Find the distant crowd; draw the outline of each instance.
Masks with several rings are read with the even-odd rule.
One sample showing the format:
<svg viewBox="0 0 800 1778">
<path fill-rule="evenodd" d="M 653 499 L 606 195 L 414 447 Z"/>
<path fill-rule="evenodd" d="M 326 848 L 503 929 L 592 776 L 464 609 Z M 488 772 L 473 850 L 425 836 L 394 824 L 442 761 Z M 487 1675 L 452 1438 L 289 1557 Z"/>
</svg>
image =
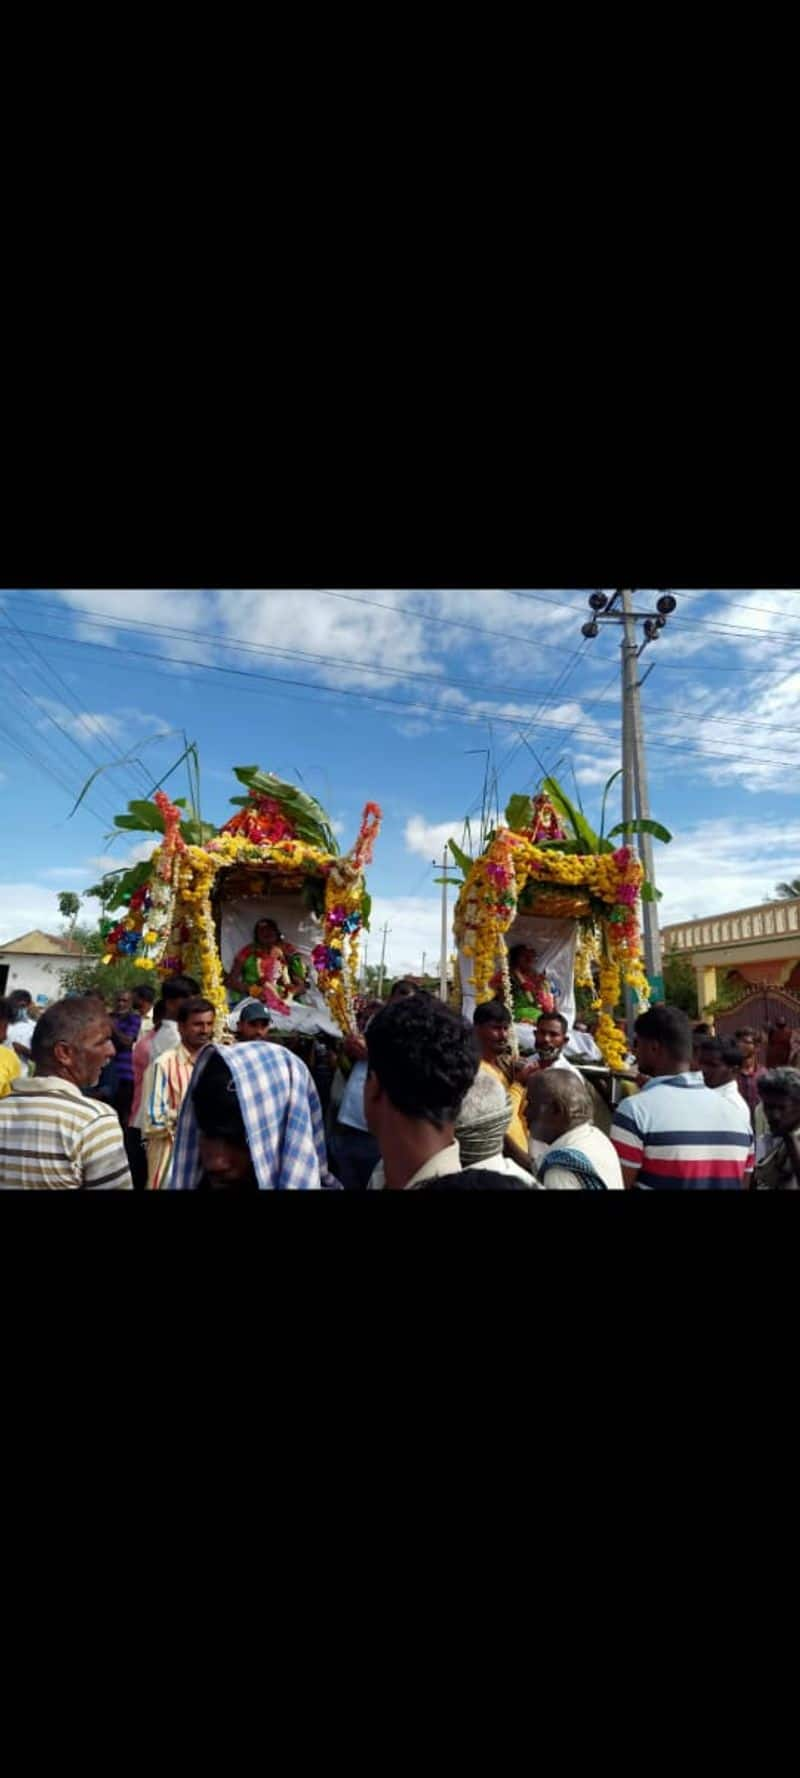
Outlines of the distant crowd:
<svg viewBox="0 0 800 1778">
<path fill-rule="evenodd" d="M 407 977 L 396 981 L 387 1002 L 361 1002 L 358 1031 L 340 1041 L 279 1042 L 269 1006 L 258 993 L 236 1005 L 223 1042 L 213 1041 L 214 1009 L 190 976 L 165 979 L 158 999 L 148 986 L 118 993 L 110 1010 L 100 994 L 70 994 L 38 1013 L 24 990 L 0 1001 L 0 1189 L 183 1190 L 245 1194 L 260 1190 L 431 1191 L 800 1190 L 800 1035 L 781 1021 L 767 1033 L 763 1063 L 759 1053 L 762 1034 L 745 1029 L 726 1039 L 670 1006 L 656 1005 L 637 1018 L 628 1075 L 609 1077 L 582 1022 L 570 1027 L 562 1012 L 542 1010 L 532 1027 L 533 1053 L 519 1058 L 503 1000 L 479 1005 L 470 1023 Z"/>
</svg>

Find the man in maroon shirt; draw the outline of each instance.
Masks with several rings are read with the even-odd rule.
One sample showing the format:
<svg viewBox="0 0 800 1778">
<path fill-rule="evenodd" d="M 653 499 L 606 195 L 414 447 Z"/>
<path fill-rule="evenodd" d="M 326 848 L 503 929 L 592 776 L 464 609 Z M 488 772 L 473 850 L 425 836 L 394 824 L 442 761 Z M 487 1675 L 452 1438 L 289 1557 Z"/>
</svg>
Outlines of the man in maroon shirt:
<svg viewBox="0 0 800 1778">
<path fill-rule="evenodd" d="M 743 1063 L 738 1075 L 738 1087 L 750 1110 L 751 1124 L 753 1124 L 756 1107 L 760 1102 L 758 1083 L 766 1070 L 757 1063 L 757 1033 L 751 1028 L 744 1028 L 736 1031 L 736 1039 L 743 1057 Z"/>
</svg>

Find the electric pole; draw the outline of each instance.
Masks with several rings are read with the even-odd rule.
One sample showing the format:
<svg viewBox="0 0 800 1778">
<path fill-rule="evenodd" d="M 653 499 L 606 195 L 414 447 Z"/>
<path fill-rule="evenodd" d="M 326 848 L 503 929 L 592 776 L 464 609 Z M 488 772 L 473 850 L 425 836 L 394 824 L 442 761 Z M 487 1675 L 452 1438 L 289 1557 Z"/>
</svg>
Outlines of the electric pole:
<svg viewBox="0 0 800 1778">
<path fill-rule="evenodd" d="M 448 995 L 447 986 L 448 943 L 448 914 L 447 893 L 449 882 L 461 883 L 461 873 L 448 866 L 448 851 L 445 845 L 441 867 L 436 860 L 432 861 L 434 869 L 441 869 L 442 874 L 439 880 L 442 886 L 440 962 L 440 998 L 443 1003 L 447 1002 Z M 452 876 L 447 873 L 452 869 Z"/>
<path fill-rule="evenodd" d="M 638 821 L 650 820 L 650 811 L 640 695 L 641 688 L 653 667 L 639 680 L 637 663 L 645 648 L 657 639 L 678 602 L 669 592 L 663 592 L 657 601 L 655 615 L 637 611 L 633 607 L 633 589 L 618 589 L 610 597 L 598 590 L 589 599 L 593 615 L 581 631 L 588 640 L 598 635 L 600 622 L 612 621 L 623 625 L 622 658 L 622 794 L 623 822 L 630 823 L 634 818 L 634 805 Z M 642 901 L 642 920 L 646 971 L 652 986 L 658 990 L 662 983 L 662 957 L 656 898 Z M 646 880 L 655 889 L 652 835 L 640 832 L 636 837 Z M 641 619 L 643 623 L 645 641 L 637 643 L 637 623 Z M 630 1020 L 631 1012 L 626 993 L 626 1006 Z"/>
<path fill-rule="evenodd" d="M 423 951 L 422 955 L 422 959 L 421 978 L 424 984 L 425 974 L 426 953 Z"/>
<path fill-rule="evenodd" d="M 385 958 L 386 940 L 389 930 L 388 923 L 384 923 L 382 931 L 383 932 L 378 984 L 378 998 L 383 999 L 383 990 L 385 966 Z"/>
</svg>

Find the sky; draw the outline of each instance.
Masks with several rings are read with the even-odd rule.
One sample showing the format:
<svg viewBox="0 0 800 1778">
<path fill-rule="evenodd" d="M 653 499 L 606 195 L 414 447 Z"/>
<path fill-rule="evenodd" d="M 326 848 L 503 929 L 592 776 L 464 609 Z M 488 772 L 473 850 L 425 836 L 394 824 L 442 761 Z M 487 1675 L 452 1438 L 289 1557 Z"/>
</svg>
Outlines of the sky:
<svg viewBox="0 0 800 1778">
<path fill-rule="evenodd" d="M 533 791 L 544 768 L 555 773 L 597 826 L 604 783 L 620 762 L 620 630 L 608 623 L 592 641 L 582 637 L 590 589 L 358 589 L 348 590 L 10 590 L 0 592 L 6 700 L 0 731 L 0 945 L 35 927 L 59 932 L 58 891 L 85 892 L 103 872 L 148 854 L 151 844 L 114 833 L 113 817 L 171 770 L 188 738 L 199 746 L 203 818 L 220 825 L 233 812 L 234 764 L 257 764 L 305 787 L 328 809 L 343 850 L 354 842 L 365 801 L 380 803 L 384 821 L 368 880 L 373 906 L 368 960 L 378 962 L 385 924 L 387 968 L 393 973 L 431 968 L 440 950 L 441 896 L 432 862 L 449 836 L 463 844 L 468 816 L 477 835 L 486 762 L 496 775 L 500 810 L 514 791 Z M 763 901 L 780 880 L 800 875 L 800 723 L 800 591 L 672 589 L 679 604 L 659 638 L 641 657 L 642 702 L 652 814 L 674 833 L 670 845 L 655 845 L 661 924 L 723 912 Z M 187 794 L 183 765 L 165 780 L 168 792 Z M 640 591 L 635 608 L 652 613 L 657 592 Z M 618 783 L 610 797 L 608 823 L 620 816 Z M 92 771 L 100 772 L 76 811 L 72 808 Z M 99 905 L 88 899 L 81 917 L 93 921 Z"/>
</svg>

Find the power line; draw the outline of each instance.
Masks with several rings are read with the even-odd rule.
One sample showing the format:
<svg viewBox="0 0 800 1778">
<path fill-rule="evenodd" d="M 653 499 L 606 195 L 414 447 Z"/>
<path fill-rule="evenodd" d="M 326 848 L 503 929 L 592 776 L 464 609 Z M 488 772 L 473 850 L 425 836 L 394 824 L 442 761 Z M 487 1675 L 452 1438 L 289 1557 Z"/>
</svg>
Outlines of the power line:
<svg viewBox="0 0 800 1778">
<path fill-rule="evenodd" d="M 314 662 L 327 667 L 341 666 L 353 671 L 363 671 L 394 680 L 420 679 L 435 684 L 495 691 L 502 695 L 530 697 L 531 685 L 517 686 L 461 675 L 440 674 L 412 668 L 384 667 L 376 663 L 307 650 L 287 648 L 272 644 L 257 644 L 217 635 L 207 635 L 191 630 L 178 631 L 172 626 L 153 624 L 138 624 L 134 621 L 116 620 L 124 630 L 149 635 L 179 635 L 192 642 L 213 642 L 216 646 L 274 657 Z M 572 669 L 569 663 L 576 663 L 587 645 L 583 644 L 582 649 L 569 653 L 558 677 L 558 682 L 564 681 Z M 106 627 L 107 620 L 87 618 L 87 622 L 93 627 Z M 541 700 L 542 709 L 553 697 L 555 688 Z M 58 636 L 55 640 L 75 640 Z"/>
<path fill-rule="evenodd" d="M 32 639 L 21 630 L 10 609 L 5 608 L 5 613 L 14 629 L 23 639 L 30 652 L 40 660 L 48 673 L 62 689 L 72 707 L 81 726 L 92 740 L 98 731 L 108 743 L 118 762 L 123 764 L 124 756 L 99 716 L 94 717 L 95 729 L 91 728 L 80 708 L 80 703 L 65 679 L 40 651 Z M 140 762 L 133 762 L 139 764 L 139 769 L 147 789 L 155 782 Z"/>
<path fill-rule="evenodd" d="M 14 676 L 4 663 L 0 663 L 3 671 L 17 691 L 21 693 L 29 701 L 40 717 L 43 717 L 52 724 L 89 763 L 94 769 L 97 764 L 82 746 L 69 732 L 60 721 L 44 708 L 40 703 L 27 689 L 24 685 L 15 680 Z M 63 756 L 56 755 L 62 765 L 66 764 L 66 770 L 71 769 L 69 763 L 64 761 Z M 104 819 L 113 819 L 113 808 L 110 817 L 105 815 Z"/>
<path fill-rule="evenodd" d="M 414 608 L 392 605 L 360 595 L 325 588 L 318 596 L 336 599 L 408 617 L 439 628 L 443 625 L 468 631 L 478 635 L 560 653 L 564 652 L 563 644 L 548 641 L 516 632 L 503 632 L 444 615 L 426 613 Z M 81 621 L 93 619 L 120 627 L 151 628 L 147 625 L 131 626 L 127 620 L 62 604 L 56 605 L 37 599 L 37 603 L 42 609 L 58 613 L 63 619 L 79 617 Z M 219 644 L 219 634 L 176 628 L 173 633 Z M 256 649 L 260 646 L 243 640 L 231 637 L 230 641 L 249 649 Z M 156 626 L 169 631 L 173 626 Z"/>
<path fill-rule="evenodd" d="M 364 692 L 357 689 L 322 685 L 315 681 L 263 673 L 255 670 L 194 661 L 181 657 L 163 657 L 144 650 L 126 649 L 126 658 L 137 658 L 149 662 L 153 670 L 175 677 L 170 666 L 186 667 L 197 673 L 210 673 L 262 681 L 272 684 L 311 690 L 317 695 L 314 700 L 290 700 L 316 702 L 320 697 L 357 699 L 378 706 L 389 705 L 394 709 L 430 716 L 432 711 L 446 720 L 465 721 L 473 725 L 485 726 L 488 720 L 519 729 L 520 718 L 502 715 L 494 708 L 473 714 L 451 707 L 392 697 L 388 692 Z M 734 753 L 715 753 L 712 749 L 691 747 L 686 741 L 653 741 L 651 746 L 689 753 L 692 757 L 730 759 L 772 764 L 800 763 L 800 755 L 790 754 L 772 755 L 764 751 L 747 752 L 737 745 Z M 120 651 L 106 645 L 47 633 L 47 639 L 63 646 L 91 649 L 117 656 Z M 538 726 L 563 732 L 563 726 L 541 717 Z M 583 738 L 587 741 L 598 741 L 597 729 L 592 729 Z M 612 731 L 600 731 L 604 739 L 612 740 Z"/>
</svg>

